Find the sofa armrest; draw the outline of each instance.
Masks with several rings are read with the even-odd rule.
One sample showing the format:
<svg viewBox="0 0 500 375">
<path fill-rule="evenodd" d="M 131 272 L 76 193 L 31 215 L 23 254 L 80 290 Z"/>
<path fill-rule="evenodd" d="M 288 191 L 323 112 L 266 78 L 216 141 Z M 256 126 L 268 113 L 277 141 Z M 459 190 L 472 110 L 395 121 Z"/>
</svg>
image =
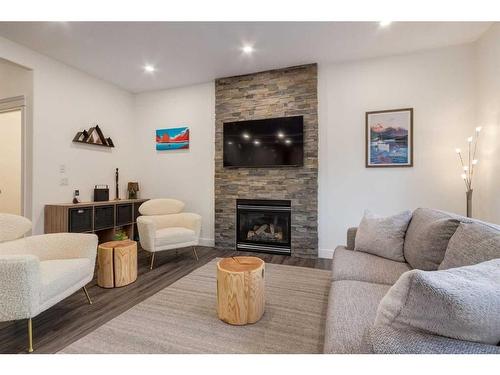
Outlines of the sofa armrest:
<svg viewBox="0 0 500 375">
<path fill-rule="evenodd" d="M 350 250 L 354 250 L 355 246 L 355 236 L 356 238 L 357 227 L 352 227 L 347 229 L 347 240 L 346 249 Z"/>
<path fill-rule="evenodd" d="M 41 280 L 40 275 L 39 260 L 36 256 L 30 255 L 0 255 L 0 321 L 6 321 L 31 318 L 36 315 L 39 302 Z"/>
<path fill-rule="evenodd" d="M 25 238 L 26 243 L 25 247 L 27 253 L 36 255 L 41 261 L 48 260 L 82 258 L 87 258 L 91 260 L 91 264 L 95 263 L 96 256 L 97 252 L 98 238 L 95 234 L 69 233 L 55 233 L 51 234 L 38 235 Z"/>
<path fill-rule="evenodd" d="M 442 336 L 429 334 L 422 331 L 398 329 L 385 325 L 376 325 L 370 329 L 370 339 L 373 352 L 379 354 L 500 354 L 500 347 L 491 345 L 454 339 Z"/>
<path fill-rule="evenodd" d="M 155 243 L 155 238 L 156 226 L 155 222 L 152 217 L 144 216 L 139 216 L 137 219 L 137 225 L 139 234 L 139 238 L 141 246 L 144 250 L 150 251 L 154 251 Z"/>
</svg>

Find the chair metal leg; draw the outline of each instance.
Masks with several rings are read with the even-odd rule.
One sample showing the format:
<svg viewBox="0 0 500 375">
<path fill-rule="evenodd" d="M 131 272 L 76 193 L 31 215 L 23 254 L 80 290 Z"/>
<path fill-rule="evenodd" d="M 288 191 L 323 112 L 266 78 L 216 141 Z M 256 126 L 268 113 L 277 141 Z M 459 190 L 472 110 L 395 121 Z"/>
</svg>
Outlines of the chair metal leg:
<svg viewBox="0 0 500 375">
<path fill-rule="evenodd" d="M 195 257 L 197 261 L 199 260 L 198 255 L 196 251 L 196 249 L 193 245 L 193 252 Z"/>
<path fill-rule="evenodd" d="M 152 255 L 151 259 L 150 270 L 154 269 L 153 268 L 154 260 L 155 256 L 155 252 L 153 252 Z"/>
<path fill-rule="evenodd" d="M 32 332 L 33 334 L 32 327 L 32 320 L 30 317 L 28 320 L 28 352 L 31 353 L 33 352 L 33 341 Z"/>
<path fill-rule="evenodd" d="M 85 286 L 83 287 L 82 288 L 82 289 L 85 294 L 89 304 L 92 305 L 93 303 L 91 299 Z"/>
</svg>

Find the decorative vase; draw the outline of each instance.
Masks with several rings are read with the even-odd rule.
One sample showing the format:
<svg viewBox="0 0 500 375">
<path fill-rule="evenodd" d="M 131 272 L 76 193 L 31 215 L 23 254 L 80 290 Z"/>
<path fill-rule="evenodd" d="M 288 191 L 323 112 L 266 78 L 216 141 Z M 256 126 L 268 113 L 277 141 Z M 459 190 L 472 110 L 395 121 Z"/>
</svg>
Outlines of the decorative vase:
<svg viewBox="0 0 500 375">
<path fill-rule="evenodd" d="M 472 200 L 473 190 L 471 189 L 466 191 L 466 216 L 470 218 L 472 217 Z"/>
</svg>

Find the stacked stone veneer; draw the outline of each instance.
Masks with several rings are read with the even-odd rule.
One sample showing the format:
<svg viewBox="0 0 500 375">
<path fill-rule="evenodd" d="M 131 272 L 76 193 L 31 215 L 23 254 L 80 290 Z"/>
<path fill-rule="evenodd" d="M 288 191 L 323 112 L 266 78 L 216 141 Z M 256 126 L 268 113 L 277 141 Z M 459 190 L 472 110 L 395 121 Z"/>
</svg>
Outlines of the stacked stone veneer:
<svg viewBox="0 0 500 375">
<path fill-rule="evenodd" d="M 222 248 L 235 248 L 236 236 L 236 198 L 257 199 L 291 199 L 292 213 L 292 256 L 316 257 L 318 252 L 317 214 L 318 164 L 317 72 L 317 64 L 307 65 L 263 72 L 247 75 L 217 79 L 215 84 L 216 96 L 215 171 L 215 246 Z M 304 167 L 253 168 L 223 168 L 223 123 L 227 122 L 289 116 L 304 115 Z"/>
</svg>

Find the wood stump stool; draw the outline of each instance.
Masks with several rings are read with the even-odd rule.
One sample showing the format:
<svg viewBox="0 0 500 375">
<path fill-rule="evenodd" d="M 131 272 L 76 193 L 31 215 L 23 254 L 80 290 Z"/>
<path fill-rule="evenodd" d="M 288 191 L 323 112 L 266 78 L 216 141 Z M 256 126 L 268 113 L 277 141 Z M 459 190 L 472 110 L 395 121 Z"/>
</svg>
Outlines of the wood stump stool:
<svg viewBox="0 0 500 375">
<path fill-rule="evenodd" d="M 125 286 L 134 282 L 137 278 L 137 242 L 130 240 L 114 241 L 103 243 L 98 246 L 98 274 L 97 283 L 100 287 L 107 288 L 111 288 Z"/>
<path fill-rule="evenodd" d="M 256 257 L 241 256 L 222 259 L 217 264 L 217 310 L 219 319 L 227 323 L 235 325 L 243 325 L 256 322 L 261 319 L 265 308 L 265 292 L 264 273 L 265 265 L 264 261 Z"/>
</svg>

